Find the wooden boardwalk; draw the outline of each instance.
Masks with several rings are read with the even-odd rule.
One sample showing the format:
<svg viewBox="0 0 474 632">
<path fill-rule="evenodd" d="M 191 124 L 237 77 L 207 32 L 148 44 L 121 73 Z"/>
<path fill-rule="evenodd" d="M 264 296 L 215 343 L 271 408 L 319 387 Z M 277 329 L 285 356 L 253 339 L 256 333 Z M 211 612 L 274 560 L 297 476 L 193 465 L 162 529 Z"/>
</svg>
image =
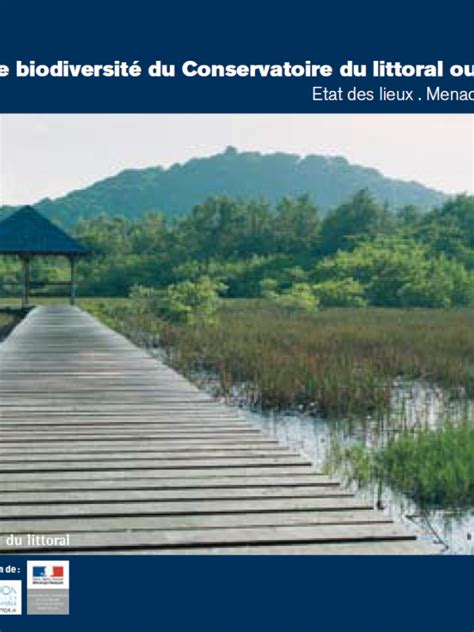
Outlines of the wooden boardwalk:
<svg viewBox="0 0 474 632">
<path fill-rule="evenodd" d="M 0 552 L 56 553 L 65 550 L 46 543 L 28 547 L 27 534 L 71 535 L 67 553 L 206 553 L 414 554 L 436 551 L 340 487 L 336 482 L 315 470 L 306 458 L 278 444 L 241 418 L 236 411 L 214 401 L 172 370 L 78 308 L 71 307 L 41 307 L 33 310 L 0 347 Z M 21 536 L 21 544 L 9 546 L 7 535 Z"/>
</svg>

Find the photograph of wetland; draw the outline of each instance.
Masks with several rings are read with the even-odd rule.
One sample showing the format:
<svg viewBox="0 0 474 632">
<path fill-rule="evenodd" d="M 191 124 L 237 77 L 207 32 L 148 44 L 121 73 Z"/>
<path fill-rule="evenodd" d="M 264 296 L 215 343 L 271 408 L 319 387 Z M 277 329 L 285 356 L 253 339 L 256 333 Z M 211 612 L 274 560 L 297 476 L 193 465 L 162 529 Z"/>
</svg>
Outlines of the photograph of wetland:
<svg viewBox="0 0 474 632">
<path fill-rule="evenodd" d="M 63 547 L 72 552 L 212 554 L 474 554 L 474 115 L 6 115 L 0 117 L 0 501 L 0 551 L 56 553 Z"/>
</svg>

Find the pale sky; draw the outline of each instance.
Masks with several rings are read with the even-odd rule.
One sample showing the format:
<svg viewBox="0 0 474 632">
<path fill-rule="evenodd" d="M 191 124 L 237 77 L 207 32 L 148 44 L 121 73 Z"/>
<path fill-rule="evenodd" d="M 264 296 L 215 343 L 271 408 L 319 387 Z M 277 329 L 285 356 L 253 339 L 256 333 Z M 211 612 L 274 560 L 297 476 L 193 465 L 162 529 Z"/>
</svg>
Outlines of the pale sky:
<svg viewBox="0 0 474 632">
<path fill-rule="evenodd" d="M 300 154 L 344 155 L 350 162 L 378 169 L 387 176 L 407 180 L 414 180 L 448 193 L 474 192 L 474 115 L 267 115 L 183 115 L 179 114 L 123 115 L 69 115 L 18 115 L 0 115 L 0 204 L 34 203 L 45 197 L 54 198 L 129 168 L 138 168 L 160 165 L 164 167 L 196 157 L 212 155 L 231 145 L 240 150 L 252 150 L 267 153 L 278 151 Z"/>
</svg>

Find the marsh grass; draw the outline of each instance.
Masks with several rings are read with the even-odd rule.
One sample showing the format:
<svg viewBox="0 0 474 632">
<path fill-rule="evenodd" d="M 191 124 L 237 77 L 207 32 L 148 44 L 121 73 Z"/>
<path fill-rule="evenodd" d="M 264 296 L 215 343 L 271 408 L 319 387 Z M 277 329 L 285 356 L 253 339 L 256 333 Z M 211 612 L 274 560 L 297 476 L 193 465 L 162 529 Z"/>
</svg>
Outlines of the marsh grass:
<svg viewBox="0 0 474 632">
<path fill-rule="evenodd" d="M 170 363 L 180 371 L 192 377 L 210 373 L 215 378 L 219 395 L 231 398 L 237 390 L 248 405 L 269 409 L 298 409 L 329 417 L 353 417 L 369 415 L 383 415 L 389 408 L 395 381 L 401 377 L 407 380 L 418 380 L 448 389 L 452 396 L 459 398 L 474 396 L 474 312 L 468 310 L 330 309 L 310 314 L 287 309 L 259 300 L 224 300 L 215 323 L 190 326 L 159 321 L 152 313 L 140 312 L 130 303 L 105 303 L 87 306 L 111 326 L 140 343 L 154 345 L 158 340 Z"/>
<path fill-rule="evenodd" d="M 474 427 L 472 423 L 465 422 L 458 425 L 448 424 L 438 430 L 424 429 L 418 432 L 402 434 L 382 450 L 379 457 L 381 470 L 381 475 L 388 485 L 411 498 L 424 509 L 474 507 Z"/>
<path fill-rule="evenodd" d="M 457 512 L 474 507 L 474 425 L 467 421 L 455 425 L 449 423 L 438 429 L 425 428 L 402 432 L 386 445 L 377 449 L 371 449 L 360 444 L 343 447 L 339 442 L 333 445 L 326 467 L 327 473 L 336 472 L 363 488 L 370 485 L 385 486 L 413 500 L 422 511 L 450 510 Z"/>
</svg>

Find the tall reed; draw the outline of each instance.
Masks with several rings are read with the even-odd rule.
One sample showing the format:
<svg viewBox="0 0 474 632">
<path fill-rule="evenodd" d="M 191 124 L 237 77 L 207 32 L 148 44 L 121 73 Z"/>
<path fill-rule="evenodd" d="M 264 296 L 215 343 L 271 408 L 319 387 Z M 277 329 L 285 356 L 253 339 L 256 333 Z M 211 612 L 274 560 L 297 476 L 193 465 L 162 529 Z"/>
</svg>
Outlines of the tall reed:
<svg viewBox="0 0 474 632">
<path fill-rule="evenodd" d="M 231 397 L 238 393 L 248 404 L 264 408 L 305 410 L 331 417 L 382 414 L 389 406 L 395 379 L 399 377 L 445 387 L 458 397 L 474 396 L 474 311 L 368 309 L 332 309 L 309 314 L 285 309 L 259 300 L 230 301 L 225 301 L 215 323 L 190 326 L 160 321 L 151 314 L 138 314 L 130 304 L 118 310 L 111 308 L 107 316 L 111 325 L 139 341 L 145 338 L 155 342 L 157 336 L 171 364 L 179 370 L 196 378 L 209 375 L 215 376 L 219 395 Z"/>
</svg>

